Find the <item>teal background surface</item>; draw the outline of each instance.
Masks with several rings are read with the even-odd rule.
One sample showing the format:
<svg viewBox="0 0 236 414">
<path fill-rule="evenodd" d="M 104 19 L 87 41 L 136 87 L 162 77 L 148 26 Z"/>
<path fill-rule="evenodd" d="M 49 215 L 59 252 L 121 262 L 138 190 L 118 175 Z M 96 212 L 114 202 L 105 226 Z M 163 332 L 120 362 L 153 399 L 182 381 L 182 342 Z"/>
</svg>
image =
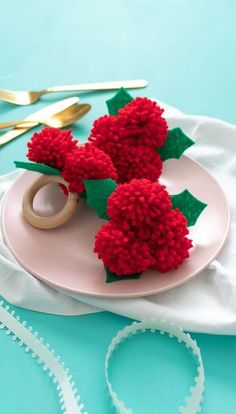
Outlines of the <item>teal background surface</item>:
<svg viewBox="0 0 236 414">
<path fill-rule="evenodd" d="M 235 102 L 236 63 L 235 46 L 236 3 L 232 0 L 168 0 L 164 2 L 152 0 L 85 0 L 41 0 L 40 2 L 9 0 L 1 3 L 0 20 L 0 88 L 19 89 L 38 89 L 51 85 L 125 79 L 144 78 L 149 81 L 149 87 L 133 93 L 159 99 L 179 108 L 185 112 L 216 117 L 235 123 L 236 119 Z M 122 397 L 134 410 L 134 414 L 162 414 L 177 413 L 177 409 L 186 394 L 196 370 L 195 364 L 188 351 L 173 340 L 157 335 L 138 336 L 122 347 L 112 363 L 112 376 L 115 384 Z M 65 317 L 42 314 L 17 308 L 17 312 L 31 324 L 57 351 L 62 357 L 74 376 L 80 393 L 89 414 L 108 414 L 112 413 L 104 382 L 104 359 L 107 346 L 117 330 L 129 323 L 129 319 L 104 312 L 80 317 Z M 56 392 L 49 378 L 22 349 L 1 332 L 0 337 L 0 411 L 5 414 L 38 414 L 42 412 L 56 414 L 60 412 Z M 236 380 L 236 337 L 194 334 L 202 350 L 206 373 L 206 391 L 202 414 L 235 414 L 236 406 L 235 386 Z M 106 112 L 105 101 L 112 93 L 80 93 L 81 102 L 90 102 L 93 107 L 90 113 L 72 128 L 74 135 L 82 141 L 86 140 L 94 118 Z M 13 159 L 25 159 L 26 144 L 31 134 L 27 134 L 0 149 L 0 174 L 13 169 Z M 46 97 L 33 106 L 19 107 L 0 102 L 0 121 L 22 118 L 39 108 L 62 97 L 54 95 Z"/>
</svg>

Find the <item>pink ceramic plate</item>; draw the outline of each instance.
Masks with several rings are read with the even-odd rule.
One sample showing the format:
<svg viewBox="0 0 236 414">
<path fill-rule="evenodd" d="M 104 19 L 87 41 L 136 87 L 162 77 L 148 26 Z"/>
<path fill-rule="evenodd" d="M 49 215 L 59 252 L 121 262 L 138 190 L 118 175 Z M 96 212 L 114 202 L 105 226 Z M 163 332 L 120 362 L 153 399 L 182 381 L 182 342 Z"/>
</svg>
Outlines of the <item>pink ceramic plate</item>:
<svg viewBox="0 0 236 414">
<path fill-rule="evenodd" d="M 155 271 L 148 271 L 138 280 L 125 280 L 106 284 L 104 268 L 102 263 L 93 252 L 94 238 L 103 221 L 97 218 L 96 213 L 86 205 L 83 199 L 79 204 L 77 214 L 65 225 L 60 228 L 52 230 L 38 230 L 27 224 L 22 216 L 21 208 L 22 196 L 31 183 L 37 178 L 38 174 L 33 172 L 26 172 L 21 174 L 8 193 L 6 197 L 2 214 L 2 228 L 5 242 L 20 264 L 31 273 L 48 284 L 65 290 L 87 295 L 91 295 L 103 297 L 131 297 L 149 295 L 169 289 L 188 281 L 204 269 L 206 265 L 214 259 L 221 249 L 226 238 L 229 226 L 229 209 L 224 195 L 218 184 L 204 167 L 184 155 L 180 160 L 169 160 L 164 163 L 164 169 L 161 181 L 165 184 L 171 194 L 179 193 L 186 188 L 197 197 L 208 204 L 195 226 L 191 228 L 190 235 L 194 243 L 189 259 L 177 270 L 162 274 Z M 65 201 L 65 197 L 56 186 L 49 188 L 49 186 L 41 190 L 35 200 L 35 207 L 40 213 L 51 214 L 60 208 Z"/>
</svg>

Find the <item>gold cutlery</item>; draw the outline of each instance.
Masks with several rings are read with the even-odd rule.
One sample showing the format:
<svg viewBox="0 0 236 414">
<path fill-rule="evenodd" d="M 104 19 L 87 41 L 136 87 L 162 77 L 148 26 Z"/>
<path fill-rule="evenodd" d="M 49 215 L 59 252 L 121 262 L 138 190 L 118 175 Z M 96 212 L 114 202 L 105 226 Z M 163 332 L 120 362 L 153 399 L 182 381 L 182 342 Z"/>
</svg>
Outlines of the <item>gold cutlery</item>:
<svg viewBox="0 0 236 414">
<path fill-rule="evenodd" d="M 37 120 L 32 121 L 28 120 L 18 120 L 7 122 L 0 123 L 0 129 L 4 129 L 15 126 L 19 128 L 31 127 L 36 126 L 40 123 L 50 127 L 61 128 L 70 125 L 76 121 L 84 116 L 91 108 L 90 104 L 84 103 L 86 104 L 75 104 L 61 111 L 46 119 L 40 119 L 40 116 Z"/>
<path fill-rule="evenodd" d="M 47 106 L 32 114 L 25 118 L 25 121 L 36 122 L 33 124 L 30 125 L 32 126 L 27 126 L 20 128 L 17 127 L 11 130 L 0 136 L 0 147 L 10 141 L 23 134 L 31 129 L 35 126 L 35 123 L 39 124 L 38 120 L 40 117 L 41 122 L 56 114 L 56 113 L 61 111 L 78 103 L 79 99 L 78 97 L 74 97 L 72 98 L 68 98 Z"/>
<path fill-rule="evenodd" d="M 127 89 L 138 88 L 142 88 L 147 86 L 148 82 L 145 80 L 127 80 L 123 81 L 104 82 L 84 84 L 59 86 L 51 87 L 44 89 L 40 91 L 18 91 L 0 90 L 0 100 L 19 105 L 28 105 L 34 103 L 39 100 L 41 96 L 49 93 L 60 92 L 70 92 L 79 91 L 77 92 L 86 91 L 96 91 L 115 90 L 123 87 Z"/>
</svg>

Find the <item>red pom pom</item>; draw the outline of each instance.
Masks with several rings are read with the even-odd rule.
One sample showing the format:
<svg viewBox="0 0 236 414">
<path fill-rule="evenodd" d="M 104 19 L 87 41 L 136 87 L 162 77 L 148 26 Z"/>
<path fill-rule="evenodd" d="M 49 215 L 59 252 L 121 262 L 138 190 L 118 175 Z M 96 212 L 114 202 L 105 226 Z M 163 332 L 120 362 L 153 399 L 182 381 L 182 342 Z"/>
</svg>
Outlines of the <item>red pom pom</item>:
<svg viewBox="0 0 236 414">
<path fill-rule="evenodd" d="M 127 230 L 131 228 L 138 227 L 138 228 L 144 224 L 153 226 L 157 220 L 162 220 L 163 215 L 170 211 L 171 207 L 171 202 L 170 197 L 164 186 L 156 182 L 154 183 L 145 179 L 134 179 L 129 183 L 118 186 L 108 199 L 107 209 L 109 218 L 117 223 L 118 225 Z"/>
<path fill-rule="evenodd" d="M 63 168 L 67 154 L 75 149 L 77 146 L 78 141 L 73 139 L 71 134 L 71 130 L 62 131 L 62 130 L 56 128 L 52 128 L 46 127 L 40 132 L 35 132 L 32 137 L 30 142 L 27 145 L 29 150 L 27 156 L 29 160 L 39 163 L 43 163 L 47 165 L 61 170 Z"/>
<path fill-rule="evenodd" d="M 132 101 L 123 108 L 118 111 L 118 116 L 106 115 L 99 118 L 95 121 L 90 135 L 89 140 L 109 154 L 111 157 L 116 155 L 118 151 L 114 149 L 114 145 L 120 148 L 124 145 L 144 145 L 156 148 L 163 146 L 164 142 L 167 137 L 168 128 L 166 120 L 162 116 L 164 110 L 159 107 L 156 102 L 149 100 L 151 99 L 138 97 Z"/>
<path fill-rule="evenodd" d="M 158 179 L 161 173 L 163 164 L 160 156 L 155 149 L 141 145 L 136 147 L 134 146 L 129 146 L 125 145 L 116 155 L 116 157 L 112 158 L 114 164 L 117 170 L 118 176 L 118 182 L 123 183 L 128 182 L 135 178 L 139 179 L 146 178 L 154 182 Z"/>
<path fill-rule="evenodd" d="M 121 134 L 123 139 L 126 139 L 136 145 L 145 145 L 157 148 L 163 146 L 164 142 L 167 137 L 168 128 L 166 120 L 162 116 L 164 110 L 157 105 L 157 103 L 145 97 L 138 97 L 129 103 L 123 108 L 119 110 L 118 115 L 119 121 L 122 125 Z"/>
<path fill-rule="evenodd" d="M 189 257 L 189 250 L 192 246 L 192 241 L 186 237 L 189 233 L 187 226 L 187 222 L 186 217 L 182 215 L 178 209 L 171 211 L 163 217 L 163 220 L 156 224 L 156 225 L 153 229 L 153 233 L 150 240 L 150 247 L 152 251 L 152 256 L 155 261 L 153 268 L 157 269 L 162 272 L 166 272 L 172 269 L 177 269 L 184 260 Z"/>
<path fill-rule="evenodd" d="M 62 173 L 63 178 L 69 183 L 69 192 L 83 192 L 85 189 L 83 182 L 83 179 L 102 179 L 111 178 L 117 181 L 117 174 L 115 169 L 109 156 L 102 151 L 90 144 L 86 144 L 82 146 L 79 146 L 72 152 L 68 154 Z"/>
<path fill-rule="evenodd" d="M 118 117 L 110 115 L 106 115 L 99 118 L 94 122 L 93 127 L 90 134 L 89 141 L 102 150 L 110 156 L 112 160 L 115 160 L 119 151 L 122 151 L 122 144 L 120 141 L 120 136 L 121 130 L 118 121 Z"/>
<path fill-rule="evenodd" d="M 111 222 L 107 224 L 103 225 L 96 235 L 94 252 L 98 253 L 98 257 L 103 260 L 104 266 L 114 273 L 118 276 L 132 275 L 133 274 L 142 272 L 148 269 L 153 264 L 153 260 L 150 253 L 150 250 L 147 244 L 135 238 L 134 234 L 131 232 L 125 233 L 115 224 Z"/>
</svg>

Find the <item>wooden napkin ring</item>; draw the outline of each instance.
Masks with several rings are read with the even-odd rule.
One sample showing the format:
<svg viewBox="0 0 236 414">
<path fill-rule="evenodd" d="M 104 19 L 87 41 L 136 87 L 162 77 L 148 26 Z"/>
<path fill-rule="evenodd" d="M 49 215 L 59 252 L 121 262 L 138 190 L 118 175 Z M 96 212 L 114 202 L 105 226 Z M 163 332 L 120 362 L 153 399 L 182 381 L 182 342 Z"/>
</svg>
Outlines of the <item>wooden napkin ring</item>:
<svg viewBox="0 0 236 414">
<path fill-rule="evenodd" d="M 23 213 L 24 217 L 28 223 L 37 228 L 42 229 L 52 229 L 60 226 L 67 222 L 71 218 L 75 212 L 78 204 L 79 198 L 79 194 L 69 192 L 68 194 L 66 203 L 62 210 L 55 214 L 47 217 L 40 216 L 34 211 L 33 206 L 33 202 L 36 195 L 41 188 L 51 183 L 56 183 L 64 185 L 68 188 L 68 184 L 61 176 L 57 175 L 42 175 L 37 179 L 25 193 L 23 198 L 22 205 Z"/>
</svg>

